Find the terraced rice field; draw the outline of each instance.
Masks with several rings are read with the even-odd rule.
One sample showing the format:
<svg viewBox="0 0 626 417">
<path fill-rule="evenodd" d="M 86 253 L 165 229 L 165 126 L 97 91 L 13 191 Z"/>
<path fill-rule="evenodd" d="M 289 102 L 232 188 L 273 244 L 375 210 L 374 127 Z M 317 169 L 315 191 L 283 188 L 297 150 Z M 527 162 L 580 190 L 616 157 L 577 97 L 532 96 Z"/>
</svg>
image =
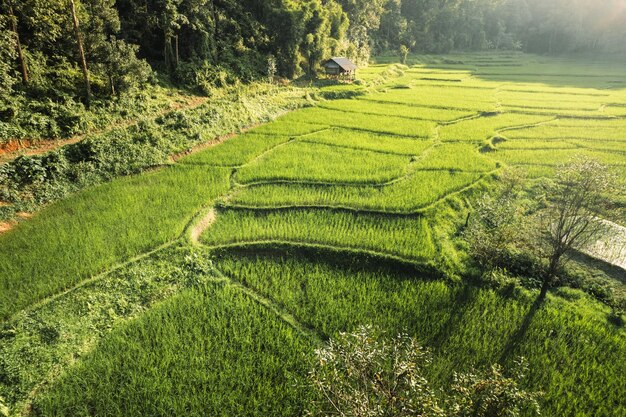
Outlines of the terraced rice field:
<svg viewBox="0 0 626 417">
<path fill-rule="evenodd" d="M 615 70 L 611 63 L 548 59 L 514 54 L 414 58 L 411 68 L 378 64 L 360 71 L 364 86 L 354 87 L 368 92 L 351 100 L 323 101 L 179 160 L 171 167 L 97 187 L 55 204 L 0 238 L 0 397 L 21 415 L 303 415 L 312 392 L 303 382 L 316 345 L 339 333 L 367 323 L 414 335 L 437 353 L 432 379 L 446 385 L 453 372 L 500 361 L 508 365 L 519 355 L 527 357 L 532 367 L 524 386 L 545 392 L 542 404 L 545 416 L 626 416 L 624 389 L 626 330 L 608 322 L 609 309 L 583 292 L 570 289 L 555 290 L 534 315 L 523 342 L 510 344 L 532 309 L 534 291 L 503 293 L 464 282 L 464 244 L 458 236 L 474 197 L 488 189 L 508 165 L 523 169 L 533 178 L 552 175 L 556 166 L 579 154 L 600 159 L 626 180 L 626 74 Z"/>
</svg>

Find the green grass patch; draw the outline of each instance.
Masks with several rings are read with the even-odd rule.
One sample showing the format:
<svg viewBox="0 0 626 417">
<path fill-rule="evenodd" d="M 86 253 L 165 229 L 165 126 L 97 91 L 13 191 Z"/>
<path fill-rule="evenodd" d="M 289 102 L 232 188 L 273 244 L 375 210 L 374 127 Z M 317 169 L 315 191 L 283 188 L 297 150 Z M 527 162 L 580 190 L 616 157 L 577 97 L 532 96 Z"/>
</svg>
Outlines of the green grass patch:
<svg viewBox="0 0 626 417">
<path fill-rule="evenodd" d="M 250 131 L 251 134 L 261 134 L 292 137 L 305 135 L 328 128 L 330 126 L 310 123 L 296 122 L 291 120 L 287 122 L 284 121 L 285 117 L 284 115 L 283 117 L 279 118 L 274 121 L 255 128 Z"/>
<path fill-rule="evenodd" d="M 439 137 L 445 141 L 452 141 L 457 140 L 481 142 L 496 134 L 500 130 L 514 127 L 535 124 L 551 120 L 551 117 L 531 115 L 510 114 L 505 113 L 487 117 L 481 117 L 441 127 L 439 131 Z"/>
<path fill-rule="evenodd" d="M 248 162 L 258 155 L 280 144 L 287 142 L 290 138 L 286 136 L 275 136 L 271 135 L 246 133 L 238 136 L 206 150 L 186 157 L 180 160 L 180 164 L 203 164 L 229 166 L 237 166 Z"/>
<path fill-rule="evenodd" d="M 575 157 L 582 156 L 597 160 L 602 163 L 618 167 L 623 171 L 626 166 L 626 159 L 622 153 L 613 153 L 582 149 L 572 149 L 556 150 L 552 149 L 530 150 L 519 150 L 501 150 L 496 153 L 497 158 L 502 160 L 509 164 L 518 165 L 534 164 L 555 166 L 567 163 Z M 621 172 L 621 175 L 626 174 L 626 172 Z"/>
<path fill-rule="evenodd" d="M 382 183 L 404 175 L 410 159 L 408 156 L 391 155 L 346 148 L 340 149 L 334 146 L 304 142 L 292 142 L 277 148 L 255 160 L 238 171 L 236 178 L 240 183 L 250 183 L 266 181 L 299 181 L 353 183 Z"/>
<path fill-rule="evenodd" d="M 585 126 L 561 126 L 554 124 L 548 124 L 527 128 L 507 130 L 504 134 L 507 138 L 513 139 L 517 138 L 532 139 L 556 138 L 565 139 L 574 139 L 621 140 L 626 141 L 626 127 L 618 126 L 614 126 L 606 127 L 606 125 L 590 123 Z"/>
<path fill-rule="evenodd" d="M 238 289 L 227 285 L 209 284 L 199 290 L 187 291 L 169 300 L 138 319 L 117 329 L 99 344 L 96 349 L 56 383 L 39 396 L 34 407 L 35 415 L 76 416 L 104 415 L 125 417 L 132 416 L 181 415 L 190 416 L 291 416 L 303 414 L 309 393 L 296 384 L 305 374 L 308 367 L 307 357 L 313 352 L 310 343 L 266 308 Z"/>
<path fill-rule="evenodd" d="M 407 105 L 414 105 L 430 107 L 475 112 L 494 111 L 496 106 L 496 100 L 494 94 L 481 89 L 466 88 L 450 86 L 449 87 L 433 86 L 421 86 L 406 90 L 398 89 L 368 96 L 367 100 L 396 103 Z"/>
<path fill-rule="evenodd" d="M 14 229 L 0 236 L 0 318 L 4 319 L 44 297 L 50 296 L 108 268 L 117 263 L 177 238 L 195 213 L 229 188 L 229 169 L 220 168 L 173 166 L 139 176 L 127 177 L 84 191 L 51 206 Z"/>
<path fill-rule="evenodd" d="M 437 254 L 428 223 L 423 217 L 403 218 L 327 210 L 298 210 L 280 211 L 226 210 L 219 213 L 217 222 L 201 236 L 201 241 L 208 245 L 224 245 L 249 242 L 268 241 L 280 241 L 296 243 L 317 244 L 346 248 L 361 249 L 428 262 Z"/>
<path fill-rule="evenodd" d="M 413 169 L 422 170 L 440 170 L 457 171 L 480 172 L 490 171 L 496 168 L 497 164 L 491 159 L 480 154 L 476 146 L 463 143 L 445 143 L 434 147 L 430 150 L 412 166 Z"/>
<path fill-rule="evenodd" d="M 598 110 L 601 105 L 607 103 L 608 97 L 604 96 L 590 95 L 584 95 L 584 90 L 579 94 L 573 94 L 561 93 L 557 94 L 547 92 L 543 93 L 539 92 L 504 91 L 498 94 L 498 99 L 505 105 L 527 107 L 531 107 L 563 109 Z"/>
<path fill-rule="evenodd" d="M 611 117 L 601 112 L 600 109 L 588 110 L 580 110 L 564 109 L 566 108 L 559 109 L 547 107 L 535 106 L 518 106 L 502 105 L 501 109 L 506 112 L 513 114 L 544 116 L 565 117 L 588 118 L 608 118 Z"/>
<path fill-rule="evenodd" d="M 406 178 L 383 187 L 361 186 L 321 186 L 302 184 L 275 184 L 241 188 L 229 200 L 228 204 L 265 208 L 292 206 L 314 206 L 347 207 L 358 209 L 405 213 L 413 212 L 436 202 L 450 194 L 470 185 L 480 178 L 480 174 L 451 171 L 417 171 L 412 173 Z"/>
<path fill-rule="evenodd" d="M 294 122 L 316 123 L 318 124 L 375 132 L 423 138 L 427 138 L 431 137 L 436 126 L 435 122 L 419 120 L 409 120 L 404 118 L 389 116 L 380 116 L 347 112 L 334 110 L 330 110 L 316 107 L 289 114 L 283 117 L 280 121 L 289 123 Z"/>
<path fill-rule="evenodd" d="M 580 147 L 571 141 L 558 139 L 554 140 L 524 139 L 516 139 L 514 140 L 507 140 L 496 145 L 498 150 L 532 150 L 563 149 L 575 149 Z"/>
<path fill-rule="evenodd" d="M 393 153 L 403 155 L 417 155 L 421 153 L 433 144 L 433 141 L 420 140 L 389 135 L 361 132 L 345 129 L 333 129 L 309 135 L 303 138 L 303 141 L 364 150 Z"/>
<path fill-rule="evenodd" d="M 449 121 L 471 116 L 471 115 L 476 114 L 468 111 L 462 111 L 443 109 L 437 109 L 425 107 L 419 107 L 400 104 L 377 102 L 361 99 L 354 100 L 345 100 L 320 103 L 320 107 L 333 110 L 337 110 L 352 113 L 358 113 L 375 115 L 405 117 L 411 119 L 416 119 L 434 121 Z M 350 117 L 349 113 L 346 117 Z"/>
</svg>

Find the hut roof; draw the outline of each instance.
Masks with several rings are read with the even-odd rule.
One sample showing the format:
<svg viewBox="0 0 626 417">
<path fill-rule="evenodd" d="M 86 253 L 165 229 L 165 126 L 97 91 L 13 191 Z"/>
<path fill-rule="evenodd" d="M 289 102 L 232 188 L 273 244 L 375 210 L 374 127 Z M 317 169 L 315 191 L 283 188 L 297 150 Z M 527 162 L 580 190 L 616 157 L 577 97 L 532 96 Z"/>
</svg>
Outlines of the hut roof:
<svg viewBox="0 0 626 417">
<path fill-rule="evenodd" d="M 353 71 L 357 69 L 358 67 L 352 62 L 347 58 L 343 57 L 334 57 L 325 62 L 325 66 L 330 63 L 333 62 L 343 69 L 345 71 Z"/>
</svg>

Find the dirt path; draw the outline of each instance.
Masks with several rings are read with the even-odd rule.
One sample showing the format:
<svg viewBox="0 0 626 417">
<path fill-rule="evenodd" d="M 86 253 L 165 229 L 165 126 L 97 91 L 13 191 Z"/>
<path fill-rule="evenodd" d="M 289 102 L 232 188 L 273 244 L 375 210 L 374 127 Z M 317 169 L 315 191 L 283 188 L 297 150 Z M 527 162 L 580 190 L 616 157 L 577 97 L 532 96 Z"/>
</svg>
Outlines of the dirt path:
<svg viewBox="0 0 626 417">
<path fill-rule="evenodd" d="M 192 226 L 189 233 L 189 237 L 192 244 L 198 244 L 200 235 L 211 226 L 214 222 L 216 218 L 216 212 L 214 208 L 210 208 L 201 218 L 199 221 Z"/>
<path fill-rule="evenodd" d="M 102 129 L 84 133 L 70 138 L 61 140 L 43 139 L 35 141 L 28 139 L 19 139 L 10 140 L 6 143 L 0 145 L 0 163 L 6 163 L 11 161 L 21 155 L 32 156 L 43 154 L 64 146 L 80 142 L 88 135 L 105 133 L 117 128 L 123 128 L 132 126 L 138 124 L 138 118 L 134 118 L 116 122 Z M 170 106 L 155 113 L 149 116 L 153 119 L 175 111 L 193 109 L 205 103 L 209 99 L 205 97 L 193 96 L 186 98 L 185 103 L 174 102 L 170 103 Z"/>
</svg>

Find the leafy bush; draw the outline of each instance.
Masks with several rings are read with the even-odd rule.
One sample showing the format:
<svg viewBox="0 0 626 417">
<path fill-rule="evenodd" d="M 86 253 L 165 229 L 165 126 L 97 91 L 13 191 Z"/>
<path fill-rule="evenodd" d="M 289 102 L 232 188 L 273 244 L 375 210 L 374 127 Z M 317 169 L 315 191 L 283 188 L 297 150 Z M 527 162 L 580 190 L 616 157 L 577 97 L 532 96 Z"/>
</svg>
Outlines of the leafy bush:
<svg viewBox="0 0 626 417">
<path fill-rule="evenodd" d="M 185 86 L 208 96 L 212 96 L 216 88 L 223 88 L 236 82 L 236 78 L 224 68 L 220 66 L 211 65 L 207 60 L 198 61 L 182 62 L 178 65 L 175 74 L 175 79 L 180 85 Z"/>
<path fill-rule="evenodd" d="M 455 374 L 451 389 L 444 391 L 443 395 L 436 391 L 425 376 L 426 370 L 431 364 L 431 354 L 414 339 L 403 333 L 389 339 L 381 338 L 371 326 L 362 326 L 352 333 L 342 333 L 324 347 L 316 351 L 317 362 L 309 374 L 309 380 L 319 397 L 312 403 L 308 414 L 312 416 L 372 416 L 473 417 L 516 417 L 522 415 L 539 415 L 538 394 L 525 391 L 518 385 L 527 370 L 523 360 L 519 361 L 511 376 L 506 376 L 499 365 L 493 365 L 486 372 Z"/>
</svg>

